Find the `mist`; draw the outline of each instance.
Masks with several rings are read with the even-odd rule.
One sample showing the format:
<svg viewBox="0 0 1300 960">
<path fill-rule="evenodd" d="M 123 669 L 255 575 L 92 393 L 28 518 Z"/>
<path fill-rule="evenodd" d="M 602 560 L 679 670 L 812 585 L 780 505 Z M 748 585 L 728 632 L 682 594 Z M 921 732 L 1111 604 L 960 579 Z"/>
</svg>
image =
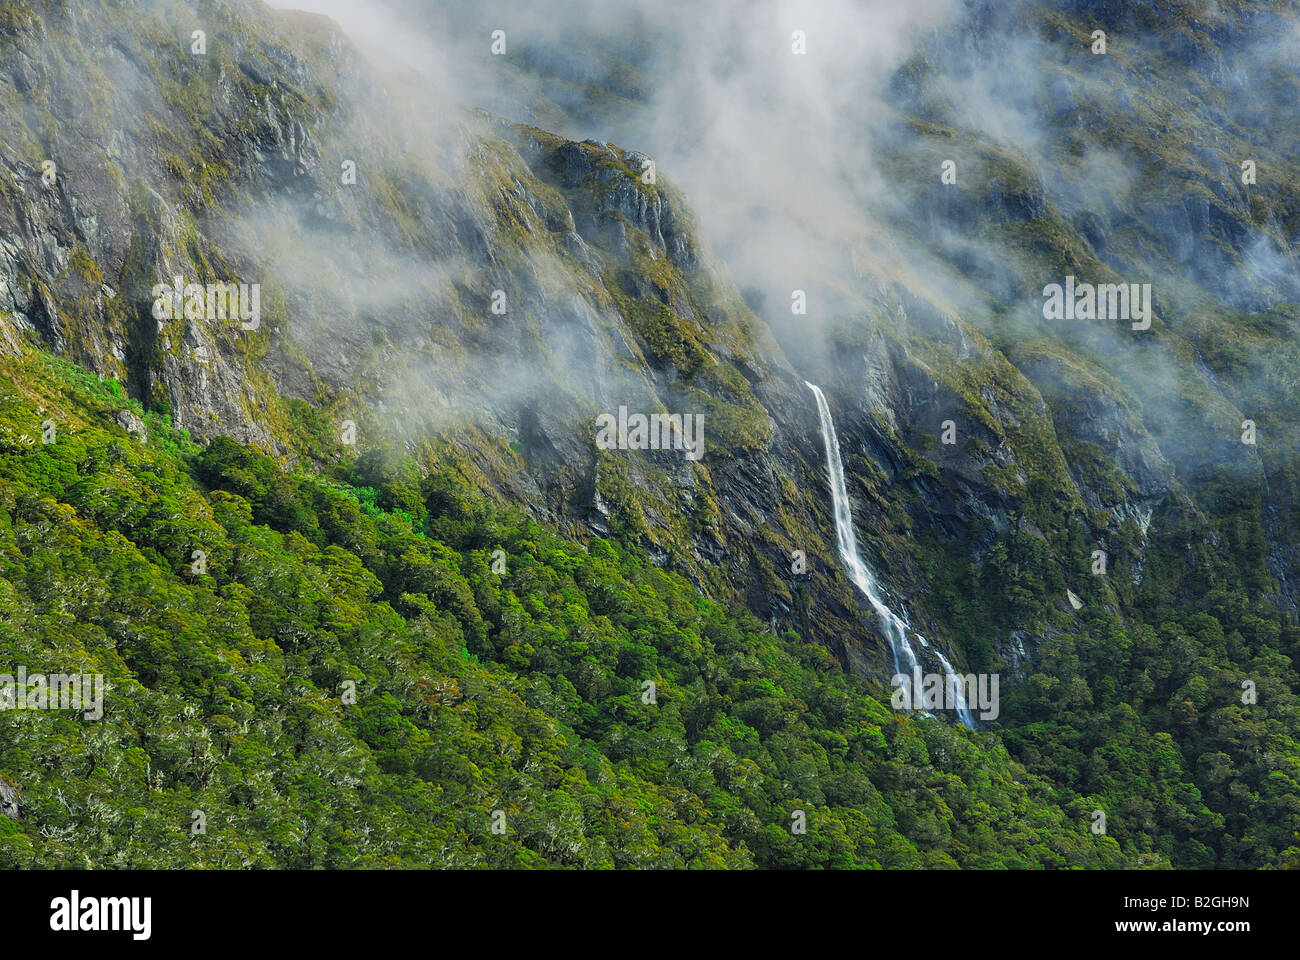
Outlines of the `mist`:
<svg viewBox="0 0 1300 960">
<path fill-rule="evenodd" d="M 722 2 L 514 3 L 309 0 L 281 5 L 333 17 L 381 76 L 406 75 L 405 85 L 430 90 L 400 105 L 434 114 L 411 125 L 455 123 L 469 145 L 478 134 L 467 108 L 646 153 L 692 209 L 696 228 L 798 367 L 828 364 L 837 330 L 869 316 L 889 318 L 903 291 L 989 332 L 1056 338 L 1088 347 L 1174 433 L 1190 425 L 1173 401 L 1191 378 L 1214 384 L 1172 339 L 1193 338 L 1198 283 L 1230 309 L 1263 311 L 1299 297 L 1293 223 L 1252 226 L 1237 252 L 1223 253 L 1151 190 L 1165 181 L 1204 148 L 1153 127 L 1163 107 L 1136 85 L 1142 60 L 1170 55 L 1128 22 L 1110 23 L 1108 56 L 1094 56 L 1087 37 L 1048 36 L 1021 21 L 1026 5 L 950 0 L 856 3 Z M 1156 329 L 1140 339 L 1120 327 L 1051 329 L 1038 317 L 1041 287 L 1070 271 L 1156 284 Z M 1293 22 L 1277 35 L 1242 30 L 1227 14 L 1206 9 L 1203 28 L 1216 30 L 1232 53 L 1231 63 L 1206 63 L 1230 84 L 1225 106 L 1248 121 L 1259 112 L 1254 99 L 1278 62 L 1295 62 Z M 1058 218 L 1083 239 L 1073 265 L 1034 263 L 1008 239 L 1006 231 L 1029 216 Z M 994 161 L 1026 171 L 1033 213 L 1000 210 L 981 190 Z M 1160 153 L 1140 153 L 1127 141 L 1095 136 L 1086 117 L 1091 103 L 1106 103 L 1108 120 L 1148 131 Z M 1212 189 L 1233 207 L 1243 206 L 1230 149 L 1207 159 Z M 1121 244 L 1113 238 L 1138 209 L 1158 229 Z M 796 289 L 808 293 L 808 314 L 792 316 L 789 305 Z M 956 163 L 956 188 L 939 184 L 940 162 Z M 1245 382 L 1231 402 L 1271 389 L 1271 384 Z M 580 338 L 560 350 L 582 357 Z M 1211 115 L 1197 106 L 1191 116 L 1198 126 Z M 563 286 L 563 266 L 555 262 L 555 286 Z M 1173 54 L 1200 57 L 1190 46 Z"/>
</svg>

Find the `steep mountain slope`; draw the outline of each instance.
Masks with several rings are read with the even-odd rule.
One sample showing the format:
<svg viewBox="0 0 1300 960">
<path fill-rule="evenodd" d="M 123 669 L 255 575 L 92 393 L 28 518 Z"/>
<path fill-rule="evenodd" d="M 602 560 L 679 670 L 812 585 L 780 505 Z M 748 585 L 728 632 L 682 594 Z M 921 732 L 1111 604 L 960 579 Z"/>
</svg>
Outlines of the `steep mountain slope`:
<svg viewBox="0 0 1300 960">
<path fill-rule="evenodd" d="M 427 465 L 454 464 L 475 481 L 569 529 L 633 529 L 659 557 L 728 595 L 748 595 L 759 610 L 790 610 L 789 554 L 801 548 L 835 570 L 816 499 L 800 492 L 817 458 L 801 383 L 694 234 L 687 209 L 669 186 L 641 183 L 639 157 L 602 144 L 575 143 L 447 106 L 448 113 L 414 124 L 397 102 L 420 93 L 379 88 L 327 21 L 236 4 L 205 13 L 207 53 L 194 55 L 174 10 L 55 5 L 44 17 L 12 11 L 4 56 L 11 83 L 4 130 L 8 153 L 4 322 L 11 344 L 27 331 L 49 347 L 127 385 L 129 391 L 197 437 L 228 435 L 261 443 L 274 453 L 326 462 L 349 453 L 341 441 L 344 421 L 359 423 L 359 448 L 405 442 Z M 595 451 L 592 422 L 620 408 L 704 414 L 708 459 L 691 464 L 677 454 Z M 259 282 L 263 299 L 257 330 L 182 316 L 156 323 L 151 313 L 154 285 L 187 282 Z M 39 175 L 45 156 L 64 158 L 51 185 Z M 853 636 L 855 617 L 845 614 L 831 636 Z"/>
<path fill-rule="evenodd" d="M 201 662 L 269 661 L 286 711 L 322 709 L 351 667 L 393 699 L 382 719 L 319 719 L 385 777 L 377 799 L 416 821 L 461 762 L 437 747 L 421 670 L 480 685 L 498 744 L 557 723 L 566 773 L 536 775 L 529 746 L 468 793 L 461 833 L 313 851 L 308 865 L 415 863 L 697 864 L 1255 866 L 1294 863 L 1300 816 L 1295 720 L 1300 410 L 1296 394 L 1300 147 L 1285 112 L 1296 93 L 1296 4 L 934 3 L 941 16 L 877 61 L 816 61 L 840 93 L 793 130 L 785 154 L 744 156 L 674 109 L 700 84 L 792 77 L 724 30 L 756 18 L 762 55 L 787 54 L 788 25 L 720 2 L 683 38 L 673 4 L 587 18 L 581 31 L 545 29 L 546 3 L 512 27 L 509 57 L 488 52 L 502 6 L 397 4 L 417 27 L 447 29 L 447 82 L 470 62 L 491 67 L 481 98 L 362 48 L 332 20 L 246 1 L 0 3 L 0 334 L 11 406 L 4 443 L 15 654 L 103 649 L 105 672 L 169 700 L 166 726 L 193 709 L 209 737 L 245 708 L 223 710 L 200 668 L 138 643 L 171 629 L 139 605 L 118 609 L 102 595 L 125 590 L 116 549 L 155 594 L 237 625 L 217 640 L 186 639 Z M 817 412 L 804 380 L 821 384 L 834 413 L 861 550 L 895 605 L 961 669 L 1002 675 L 1003 707 L 992 731 L 972 734 L 883 710 L 891 661 L 883 627 L 839 559 Z M 646 790 L 656 824 L 718 819 L 680 844 L 646 822 L 663 857 L 613 853 L 608 811 L 574 798 L 575 847 L 546 829 L 485 855 L 481 824 L 512 776 L 537 776 L 535 800 L 580 770 L 609 804 Z M 599 449 L 597 418 L 620 411 L 704 416 L 704 453 Z M 1064 280 L 1152 285 L 1150 321 L 1048 318 L 1043 290 Z M 1051 846 L 996 859 L 995 828 L 971 797 L 941 795 L 989 758 L 1012 821 L 1048 824 Z M 267 567 L 220 573 L 231 607 L 188 596 L 183 563 L 198 517 L 233 559 L 259 552 Z M 684 689 L 682 728 L 636 738 L 618 726 L 655 657 Z M 159 289 L 179 282 L 259 284 L 255 318 L 159 310 Z M 681 746 L 698 759 L 732 735 L 732 758 L 807 774 L 715 789 L 664 759 Z M 51 757 L 30 747 L 12 767 L 44 826 L 63 830 Z M 788 847 L 791 803 L 836 807 L 833 852 L 805 860 Z M 510 528 L 507 559 L 547 566 L 547 588 L 485 586 L 496 524 Z M 174 809 L 148 806 L 174 832 L 204 779 L 151 742 Z M 257 808 L 247 783 L 280 747 L 269 733 L 205 802 Z M 620 622 L 603 585 L 572 573 L 610 552 L 639 607 Z M 33 450 L 51 410 L 61 436 L 86 434 L 86 450 Z M 273 792 L 294 820 L 304 771 L 276 768 Z M 282 574 L 298 585 L 277 596 L 292 622 L 246 601 Z M 288 841 L 261 839 L 249 862 L 295 864 Z M 389 634 L 408 655 L 400 683 L 374 644 Z M 489 746 L 459 727 L 447 734 L 472 766 Z M 100 796 L 96 760 L 76 776 L 85 805 Z M 821 702 L 824 685 L 851 692 L 856 712 Z M 943 814 L 907 821 L 915 790 Z M 181 504 L 177 517 L 138 513 L 133 502 Z M 855 744 L 891 729 L 887 759 Z M 66 863 L 66 851 L 36 843 L 32 862 Z M 1110 812 L 1109 837 L 1088 832 L 1094 810 Z M 343 590 L 351 609 L 330 612 L 320 595 Z M 799 173 L 788 192 L 759 170 Z M 300 726 L 280 746 L 312 750 Z M 689 57 L 724 50 L 706 72 Z M 91 642 L 72 636 L 93 609 Z M 757 646 L 733 653 L 732 629 Z"/>
<path fill-rule="evenodd" d="M 573 31 L 546 30 L 546 13 L 524 18 L 512 3 L 450 4 L 444 15 L 466 64 L 498 59 L 517 109 L 573 131 L 605 130 L 679 160 L 697 192 L 724 184 L 707 161 L 712 148 L 745 165 L 733 175 L 741 198 L 728 206 L 722 252 L 794 366 L 830 389 L 852 446 L 869 451 L 863 478 L 883 472 L 890 481 L 875 502 L 920 497 L 910 522 L 946 537 L 980 515 L 1001 529 L 1033 500 L 1052 503 L 1099 549 L 1145 539 L 1163 510 L 1216 510 L 1200 493 L 1230 479 L 1255 499 L 1268 548 L 1268 601 L 1295 617 L 1296 457 L 1300 411 L 1295 402 L 1300 213 L 1295 126 L 1289 115 L 1300 81 L 1300 11 L 1295 3 L 967 3 L 918 5 L 929 14 L 892 71 L 869 58 L 854 59 L 833 30 L 870 26 L 887 36 L 899 11 L 887 4 L 791 14 L 776 4 L 714 4 L 694 14 L 673 3 L 591 16 Z M 1046 319 L 1043 291 L 1071 276 L 1083 283 L 1151 284 L 1149 328 L 1133 329 L 1129 319 Z M 725 95 L 744 120 L 797 130 L 816 93 L 829 120 L 806 124 L 818 148 L 781 150 L 777 138 L 739 135 L 722 113 L 691 105 Z M 760 174 L 766 162 L 820 178 L 846 216 L 827 216 L 806 182 L 784 185 Z M 1048 529 L 1053 576 L 1079 592 L 1091 574 Z M 499 24 L 517 25 L 516 56 L 492 59 L 479 39 Z M 778 44 L 788 27 L 807 27 L 807 65 Z M 783 304 L 790 288 L 804 289 L 818 319 L 791 315 Z M 910 485 L 909 461 L 938 474 L 929 485 Z M 777 154 L 746 157 L 738 146 L 773 144 Z M 395 3 L 417 25 L 429 14 L 415 4 Z M 887 539 L 904 525 L 884 522 L 872 532 Z M 935 443 L 950 419 L 959 442 Z M 702 146 L 684 141 L 681 128 L 703 133 Z M 685 16 L 695 27 L 684 37 L 675 24 Z"/>
<path fill-rule="evenodd" d="M 899 520 L 873 530 L 885 541 L 938 514 L 986 513 L 1002 528 L 1031 472 L 1046 477 L 1059 501 L 1100 505 L 1105 493 L 1071 480 L 1035 388 L 961 323 L 911 295 L 882 292 L 869 276 L 825 289 L 826 314 L 855 319 L 831 337 L 829 370 L 819 341 L 776 319 L 786 344 L 798 351 L 799 375 L 714 262 L 672 186 L 641 182 L 642 155 L 595 143 L 574 143 L 443 104 L 433 116 L 406 108 L 426 87 L 380 87 L 329 21 L 237 5 L 205 12 L 205 53 L 193 54 L 179 8 L 125 5 L 97 12 L 57 3 L 46 17 L 11 15 L 5 62 L 11 85 L 4 137 L 12 144 L 5 272 L 9 341 L 25 329 L 71 358 L 113 377 L 196 436 L 229 435 L 262 443 L 273 453 L 327 462 L 349 452 L 341 442 L 345 420 L 360 424 L 360 448 L 401 441 L 428 465 L 454 464 L 476 482 L 575 532 L 628 528 L 659 558 L 724 596 L 743 597 L 762 615 L 787 621 L 801 602 L 845 661 L 879 664 L 883 651 L 831 548 L 815 421 L 801 377 L 867 379 L 867 398 L 843 432 L 887 474 L 874 492 Z M 592 420 L 622 407 L 706 415 L 708 457 L 692 465 L 676 454 L 594 451 Z M 149 309 L 157 282 L 259 282 L 264 300 L 257 330 L 181 316 L 156 322 Z M 1155 450 L 1138 453 L 1137 498 L 1109 504 L 1121 515 L 1145 516 L 1169 485 Z M 951 416 L 964 437 L 962 454 L 926 448 Z M 814 589 L 797 598 L 804 576 L 790 573 L 796 549 L 810 557 Z M 946 388 L 886 396 L 887 383 L 947 381 Z M 908 594 L 921 571 L 901 565 L 892 578 Z M 47 155 L 58 171 L 49 185 L 38 174 Z M 918 479 L 936 464 L 944 491 Z"/>
<path fill-rule="evenodd" d="M 1092 837 L 1085 817 L 1056 805 L 1048 784 L 1029 775 L 992 742 L 941 723 L 913 724 L 844 672 L 821 646 L 772 635 L 748 614 L 726 612 L 639 553 L 600 539 L 583 549 L 514 511 L 499 512 L 447 473 L 384 482 L 382 458 L 366 457 L 330 476 L 284 475 L 267 455 L 220 437 L 203 451 L 109 383 L 40 353 L 0 361 L 0 661 L 54 673 L 71 663 L 108 678 L 101 719 L 23 709 L 0 712 L 0 762 L 19 799 L 0 819 L 0 867 L 406 868 L 421 867 L 1108 867 L 1138 862 L 1109 837 Z M 23 435 L 24 423 L 57 416 L 63 436 L 48 446 Z M 116 424 L 125 409 L 148 424 L 148 444 Z M 195 543 L 207 554 L 202 573 L 191 561 Z"/>
</svg>

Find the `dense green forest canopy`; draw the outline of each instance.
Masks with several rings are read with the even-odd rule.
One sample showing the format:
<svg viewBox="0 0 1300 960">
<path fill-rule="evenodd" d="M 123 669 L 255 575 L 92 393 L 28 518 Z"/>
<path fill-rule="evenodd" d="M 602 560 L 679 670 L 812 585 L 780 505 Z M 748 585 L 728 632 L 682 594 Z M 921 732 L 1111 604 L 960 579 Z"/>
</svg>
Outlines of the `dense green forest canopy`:
<svg viewBox="0 0 1300 960">
<path fill-rule="evenodd" d="M 1075 631 L 1046 643 L 1025 675 L 1003 685 L 1001 718 L 985 732 L 891 709 L 886 685 L 849 675 L 823 647 L 716 604 L 617 539 L 569 542 L 515 510 L 496 509 L 459 477 L 373 450 L 324 471 L 286 472 L 264 453 L 220 438 L 204 449 L 125 398 L 121 386 L 35 351 L 0 363 L 0 663 L 34 671 L 103 673 L 109 685 L 101 722 L 58 711 L 0 711 L 0 774 L 21 793 L 21 819 L 0 818 L 0 867 L 679 867 L 994 868 L 1249 867 L 1300 865 L 1300 750 L 1295 696 L 1297 629 L 1251 603 L 1250 506 L 1225 497 L 1221 553 L 1190 558 L 1169 543 L 1147 556 L 1143 591 L 1129 599 L 1123 616 L 1091 604 Z M 955 560 L 934 575 L 974 634 L 986 618 L 1046 602 L 1045 570 L 1031 543 L 1012 536 L 981 569 Z M 1168 583 L 1193 577 L 1204 586 L 1202 602 L 1169 606 Z M 144 418 L 147 443 L 117 424 L 124 409 Z M 41 443 L 42 421 L 58 425 L 55 443 Z M 1242 703 L 1242 680 L 1254 682 L 1257 702 Z M 1106 833 L 1093 832 L 1096 810 L 1106 813 Z"/>
</svg>

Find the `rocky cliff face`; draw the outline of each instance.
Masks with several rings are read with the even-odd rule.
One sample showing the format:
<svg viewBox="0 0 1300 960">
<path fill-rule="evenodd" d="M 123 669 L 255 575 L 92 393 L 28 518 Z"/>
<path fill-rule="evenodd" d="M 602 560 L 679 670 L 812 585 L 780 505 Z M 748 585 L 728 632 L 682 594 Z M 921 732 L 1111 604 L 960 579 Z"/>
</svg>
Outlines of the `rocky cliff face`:
<svg viewBox="0 0 1300 960">
<path fill-rule="evenodd" d="M 344 423 L 359 424 L 356 449 L 400 442 L 427 464 L 454 464 L 498 494 L 572 530 L 640 536 L 663 562 L 689 570 L 701 584 L 779 617 L 792 609 L 787 571 L 794 548 L 819 553 L 827 576 L 835 570 L 819 483 L 802 481 L 822 455 L 801 381 L 695 233 L 685 201 L 664 182 L 642 183 L 643 155 L 599 142 L 576 142 L 454 106 L 415 129 L 402 108 L 410 90 L 382 88 L 333 24 L 236 3 L 193 17 L 208 28 L 205 54 L 196 54 L 177 9 L 55 5 L 10 11 L 0 69 L 7 80 L 3 136 L 22 147 L 4 158 L 0 323 L 10 350 L 23 340 L 74 358 L 172 417 L 196 438 L 230 435 L 291 459 L 348 457 Z M 594 444 L 596 416 L 620 409 L 704 415 L 705 459 L 692 463 L 678 451 L 599 451 Z M 259 283 L 262 313 L 256 330 L 231 318 L 154 316 L 155 284 Z"/>
<path fill-rule="evenodd" d="M 1293 435 L 1264 358 L 1241 353 L 1231 338 L 1245 329 L 1258 349 L 1295 341 L 1296 188 L 1273 174 L 1268 189 L 1242 190 L 1237 157 L 1258 154 L 1261 163 L 1292 164 L 1277 133 L 1265 144 L 1244 144 L 1229 104 L 1196 82 L 1206 100 L 1177 115 L 1190 119 L 1137 155 L 1166 107 L 1132 97 L 1111 102 L 1106 70 L 1152 91 L 1165 78 L 1194 76 L 1216 29 L 1187 25 L 1187 40 L 1155 61 L 1160 75 L 1122 51 L 1091 75 L 1068 56 L 1036 119 L 1066 132 L 1065 148 L 1039 157 L 1009 153 L 946 107 L 933 55 L 922 51 L 898 74 L 896 163 L 926 171 L 868 217 L 943 269 L 944 290 L 877 270 L 854 275 L 832 298 L 834 323 L 812 335 L 738 289 L 666 170 L 645 178 L 652 157 L 600 140 L 577 140 L 460 105 L 408 77 L 380 76 L 332 22 L 235 1 L 185 4 L 7 3 L 0 8 L 0 350 L 22 350 L 24 344 L 74 357 L 201 438 L 230 434 L 286 458 L 324 462 L 403 445 L 422 465 L 453 467 L 501 497 L 578 534 L 633 536 L 704 588 L 831 646 L 845 662 L 878 671 L 884 648 L 865 608 L 838 569 L 820 438 L 804 378 L 826 387 L 838 419 L 851 492 L 873 562 L 943 638 L 944 610 L 927 608 L 927 539 L 1031 524 L 1070 583 L 1082 577 L 1059 534 L 1024 518 L 1031 501 L 1085 526 L 1102 544 L 1132 523 L 1142 543 L 1162 510 L 1192 495 L 1178 482 L 1222 467 L 1258 477 L 1269 469 L 1242 449 L 1235 423 L 1265 408 L 1276 439 Z M 1042 284 L 1067 272 L 1144 280 L 1155 265 L 1156 331 L 1120 342 L 1112 327 L 1045 331 L 1034 317 Z M 706 457 L 693 463 L 676 450 L 607 451 L 596 448 L 595 421 L 626 406 L 631 412 L 704 414 Z M 184 281 L 260 285 L 260 317 L 155 316 L 156 284 Z M 1072 16 L 1031 6 L 1042 52 L 1081 45 L 1092 17 L 1121 25 L 1134 13 L 1080 4 Z M 1132 189 L 1104 200 L 1079 187 L 1103 140 L 1136 169 Z M 963 168 L 963 185 L 937 181 L 941 141 L 959 137 L 976 160 Z M 1246 14 L 1227 15 L 1241 49 L 1268 27 Z M 994 30 L 999 14 L 975 4 L 957 31 Z M 1295 577 L 1284 550 L 1276 572 L 1283 586 Z M 792 553 L 805 551 L 808 574 L 792 573 Z M 960 664 L 963 638 L 941 639 Z M 533 74 L 559 61 L 536 55 Z"/>
<path fill-rule="evenodd" d="M 0 814 L 15 820 L 20 819 L 18 796 L 17 790 L 0 775 Z"/>
</svg>

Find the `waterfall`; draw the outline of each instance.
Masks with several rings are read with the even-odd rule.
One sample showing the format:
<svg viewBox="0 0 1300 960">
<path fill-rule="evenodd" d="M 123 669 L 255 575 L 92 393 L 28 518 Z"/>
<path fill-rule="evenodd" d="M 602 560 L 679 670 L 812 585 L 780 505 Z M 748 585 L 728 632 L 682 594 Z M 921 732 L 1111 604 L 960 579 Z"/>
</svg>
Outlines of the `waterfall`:
<svg viewBox="0 0 1300 960">
<path fill-rule="evenodd" d="M 960 675 L 956 674 L 951 664 L 940 650 L 935 647 L 934 651 L 944 671 L 945 683 L 953 692 L 956 702 L 956 710 L 959 719 L 963 725 L 970 729 L 976 729 L 976 725 L 965 695 Z M 951 682 L 955 678 L 957 683 Z"/>
<path fill-rule="evenodd" d="M 851 579 L 864 595 L 881 620 L 892 654 L 895 675 L 903 674 L 911 678 L 919 664 L 918 658 L 908 638 L 910 626 L 905 616 L 894 612 L 882 599 L 882 593 L 874 574 L 862 559 L 857 547 L 838 440 L 830 411 L 826 399 L 818 386 L 804 381 L 815 396 L 825 446 L 838 550 Z M 955 691 L 957 714 L 963 725 L 975 730 L 975 724 L 960 683 L 952 683 L 947 679 L 954 676 L 953 668 L 941 652 L 930 646 L 923 636 L 912 631 L 922 646 L 934 652 L 944 670 L 946 688 Z"/>
</svg>

